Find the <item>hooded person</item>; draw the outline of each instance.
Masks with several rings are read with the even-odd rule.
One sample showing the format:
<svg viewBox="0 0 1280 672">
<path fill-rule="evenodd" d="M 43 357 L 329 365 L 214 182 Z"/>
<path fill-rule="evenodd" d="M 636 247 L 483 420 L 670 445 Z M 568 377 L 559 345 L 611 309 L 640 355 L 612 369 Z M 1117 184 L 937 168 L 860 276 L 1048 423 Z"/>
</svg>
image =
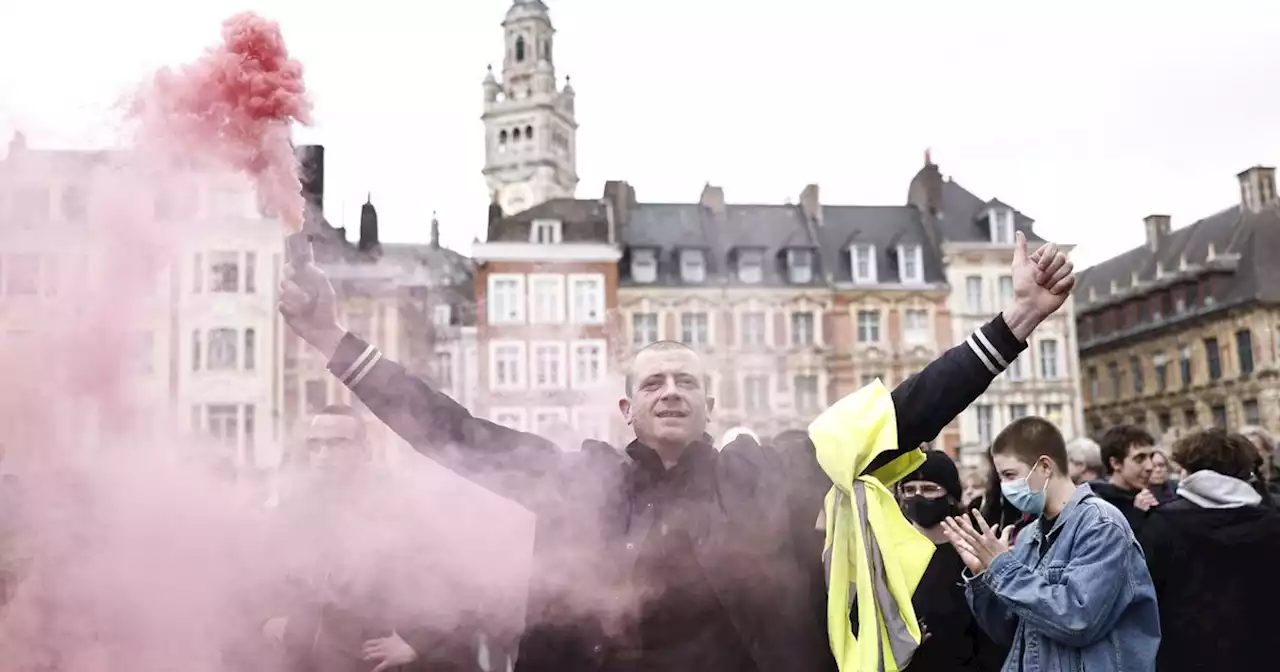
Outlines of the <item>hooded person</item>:
<svg viewBox="0 0 1280 672">
<path fill-rule="evenodd" d="M 1280 513 L 1263 504 L 1263 497 L 1249 481 L 1253 474 L 1256 454 L 1248 438 L 1213 428 L 1190 433 L 1174 444 L 1173 457 L 1189 474 L 1178 483 L 1176 499 L 1151 511 L 1140 538 L 1158 598 L 1160 623 L 1164 638 L 1157 659 L 1157 672 L 1208 670 L 1264 669 L 1275 663 L 1273 614 L 1280 599 L 1280 584 L 1272 578 L 1280 556 Z"/>
</svg>

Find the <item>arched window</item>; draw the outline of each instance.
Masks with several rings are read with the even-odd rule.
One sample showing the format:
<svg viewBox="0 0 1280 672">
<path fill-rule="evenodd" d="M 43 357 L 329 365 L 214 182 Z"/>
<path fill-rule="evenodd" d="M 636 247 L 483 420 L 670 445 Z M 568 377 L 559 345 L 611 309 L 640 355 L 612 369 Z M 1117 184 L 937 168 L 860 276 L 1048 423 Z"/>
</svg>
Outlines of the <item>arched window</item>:
<svg viewBox="0 0 1280 672">
<path fill-rule="evenodd" d="M 519 142 L 521 139 L 521 129 L 515 128 L 512 134 L 512 138 L 513 142 Z"/>
<path fill-rule="evenodd" d="M 524 37 L 522 36 L 517 38 L 515 50 L 515 56 L 516 62 L 523 62 L 525 58 L 526 45 Z"/>
<path fill-rule="evenodd" d="M 506 130 L 501 130 L 498 136 L 498 140 L 499 144 L 505 144 L 508 139 L 508 135 Z"/>
<path fill-rule="evenodd" d="M 531 141 L 534 136 L 534 132 L 532 126 L 526 126 L 525 131 L 525 139 Z"/>
</svg>

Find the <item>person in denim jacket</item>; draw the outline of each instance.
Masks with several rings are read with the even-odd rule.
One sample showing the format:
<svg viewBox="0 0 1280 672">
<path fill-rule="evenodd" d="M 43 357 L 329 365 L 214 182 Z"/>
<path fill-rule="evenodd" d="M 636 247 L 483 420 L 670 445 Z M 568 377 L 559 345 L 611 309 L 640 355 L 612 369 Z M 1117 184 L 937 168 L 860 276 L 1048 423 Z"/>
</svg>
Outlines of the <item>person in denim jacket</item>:
<svg viewBox="0 0 1280 672">
<path fill-rule="evenodd" d="M 1009 528 L 998 532 L 979 518 L 976 529 L 968 517 L 952 518 L 945 524 L 947 535 L 966 563 L 966 595 L 979 623 L 994 640 L 1012 645 L 1003 672 L 1113 671 L 1138 672 L 1154 670 L 1160 639 L 1160 623 L 1154 587 L 1143 554 L 1125 517 L 1116 508 L 1095 495 L 1087 483 L 1076 487 L 1069 478 L 1065 443 L 1056 426 L 1041 418 L 1025 417 L 1009 425 L 994 440 L 991 450 L 1006 500 L 1039 520 L 1020 534 L 1014 547 L 1009 546 Z"/>
</svg>

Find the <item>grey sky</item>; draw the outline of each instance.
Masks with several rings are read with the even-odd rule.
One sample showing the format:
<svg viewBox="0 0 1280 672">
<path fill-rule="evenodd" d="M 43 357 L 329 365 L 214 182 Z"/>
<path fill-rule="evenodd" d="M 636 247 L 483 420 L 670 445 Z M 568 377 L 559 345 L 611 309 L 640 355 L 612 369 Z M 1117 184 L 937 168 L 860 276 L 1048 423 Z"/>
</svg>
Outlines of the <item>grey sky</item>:
<svg viewBox="0 0 1280 672">
<path fill-rule="evenodd" d="M 1233 174 L 1251 165 L 1280 163 L 1280 126 L 1273 117 L 1278 106 L 1280 5 L 1265 0 L 1200 3 L 1078 1 L 1049 12 L 1032 9 L 1051 3 L 809 0 L 788 3 L 739 0 L 547 0 L 558 32 L 556 74 L 573 76 L 579 120 L 580 197 L 597 197 L 605 179 L 628 179 L 642 200 L 693 201 L 708 179 L 737 202 L 781 202 L 817 180 L 825 203 L 901 203 L 928 146 L 945 172 L 982 197 L 998 197 L 1034 217 L 1043 236 L 1082 244 L 1076 260 L 1087 264 L 1139 243 L 1144 214 L 1172 214 L 1176 228 L 1231 204 L 1239 197 Z M 281 23 L 292 50 L 305 64 L 319 124 L 297 135 L 302 140 L 328 146 L 328 217 L 352 226 L 368 190 L 379 208 L 385 240 L 426 240 L 432 210 L 439 210 L 445 243 L 467 253 L 472 238 L 483 233 L 487 197 L 482 176 L 481 80 L 488 62 L 501 67 L 501 28 L 508 0 L 368 0 L 330 3 L 295 0 L 164 2 L 156 0 L 0 2 L 0 135 L 20 126 L 36 146 L 78 147 L 106 144 L 113 136 L 104 111 L 128 84 L 161 64 L 186 61 L 217 39 L 219 20 L 248 6 Z"/>
</svg>

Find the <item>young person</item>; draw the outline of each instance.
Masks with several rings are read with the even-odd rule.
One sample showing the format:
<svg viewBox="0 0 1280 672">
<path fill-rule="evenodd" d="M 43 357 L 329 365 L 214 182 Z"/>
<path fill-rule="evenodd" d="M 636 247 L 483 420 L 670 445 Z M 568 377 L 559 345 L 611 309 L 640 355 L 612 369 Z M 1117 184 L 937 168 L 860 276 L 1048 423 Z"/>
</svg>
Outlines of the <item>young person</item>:
<svg viewBox="0 0 1280 672">
<path fill-rule="evenodd" d="M 1264 497 L 1249 483 L 1257 457 L 1248 438 L 1213 428 L 1192 433 L 1175 443 L 1173 457 L 1189 474 L 1178 485 L 1178 498 L 1153 510 L 1144 527 L 1141 541 L 1159 600 L 1161 629 L 1165 636 L 1157 662 L 1159 672 L 1262 669 L 1274 663 L 1274 609 L 1280 602 L 1280 583 L 1271 580 L 1280 557 L 1280 513 L 1261 505 Z"/>
<path fill-rule="evenodd" d="M 940 451 L 927 451 L 925 464 L 902 480 L 898 488 L 899 499 L 904 513 L 920 532 L 937 546 L 912 598 L 916 614 L 926 635 L 907 668 L 908 672 L 993 672 L 998 669 L 1008 651 L 997 646 L 978 624 L 968 606 L 961 577 L 965 566 L 958 552 L 946 539 L 942 525 L 946 518 L 963 514 L 961 482 L 957 468 L 950 457 Z"/>
<path fill-rule="evenodd" d="M 967 516 L 948 519 L 943 528 L 966 565 L 966 594 L 977 620 L 993 639 L 1012 646 L 1003 668 L 1006 672 L 1052 670 L 1088 670 L 1092 672 L 1140 672 L 1153 669 L 1160 640 L 1160 627 L 1154 589 L 1138 543 L 1121 513 L 1093 493 L 1088 484 L 1077 486 L 1070 480 L 1065 443 L 1058 429 L 1042 417 L 1024 417 L 1007 426 L 996 438 L 990 450 L 1007 500 L 1039 520 L 1020 534 L 1014 547 L 1009 546 L 1009 527 L 1001 533 L 979 519 L 977 529 Z"/>
<path fill-rule="evenodd" d="M 1155 440 L 1147 430 L 1135 425 L 1118 425 L 1106 430 L 1099 442 L 1104 466 L 1109 480 L 1093 482 L 1092 487 L 1096 494 L 1122 512 L 1136 535 L 1141 534 L 1141 528 L 1149 510 L 1159 504 L 1157 498 L 1147 489 L 1152 469 L 1151 456 L 1155 450 Z"/>
</svg>

